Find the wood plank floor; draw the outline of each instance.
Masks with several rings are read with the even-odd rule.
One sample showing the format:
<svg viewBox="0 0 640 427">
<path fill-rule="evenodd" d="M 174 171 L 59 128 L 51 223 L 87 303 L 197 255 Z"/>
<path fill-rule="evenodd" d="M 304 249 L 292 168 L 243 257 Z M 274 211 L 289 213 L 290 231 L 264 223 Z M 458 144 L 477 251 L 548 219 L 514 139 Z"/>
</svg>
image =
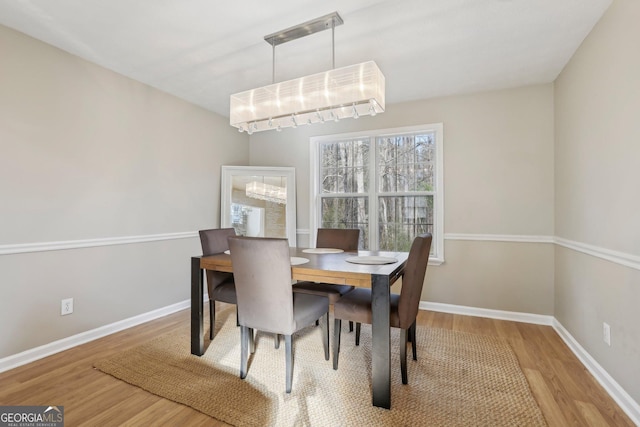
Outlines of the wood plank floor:
<svg viewBox="0 0 640 427">
<path fill-rule="evenodd" d="M 190 408 L 156 396 L 93 369 L 92 361 L 134 346 L 189 322 L 189 309 L 97 340 L 0 374 L 0 405 L 64 405 L 66 426 L 219 426 L 226 425 Z M 486 335 L 503 337 L 509 341 L 527 378 L 533 394 L 550 426 L 635 426 L 578 360 L 551 327 L 514 322 L 425 311 L 421 311 L 418 317 L 418 326 L 435 327 Z"/>
</svg>

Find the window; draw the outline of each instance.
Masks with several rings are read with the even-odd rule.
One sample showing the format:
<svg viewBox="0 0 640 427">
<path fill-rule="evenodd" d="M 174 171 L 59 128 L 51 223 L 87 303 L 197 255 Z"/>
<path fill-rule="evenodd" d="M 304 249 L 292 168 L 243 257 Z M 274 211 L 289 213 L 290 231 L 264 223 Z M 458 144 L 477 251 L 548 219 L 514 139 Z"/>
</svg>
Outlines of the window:
<svg viewBox="0 0 640 427">
<path fill-rule="evenodd" d="M 360 248 L 367 250 L 408 251 L 415 235 L 430 231 L 434 237 L 430 258 L 436 263 L 443 262 L 443 243 L 442 124 L 406 128 L 381 130 L 372 132 L 311 138 L 312 155 L 311 160 L 313 196 L 311 214 L 312 235 L 314 239 L 317 228 L 357 228 L 361 229 Z"/>
</svg>

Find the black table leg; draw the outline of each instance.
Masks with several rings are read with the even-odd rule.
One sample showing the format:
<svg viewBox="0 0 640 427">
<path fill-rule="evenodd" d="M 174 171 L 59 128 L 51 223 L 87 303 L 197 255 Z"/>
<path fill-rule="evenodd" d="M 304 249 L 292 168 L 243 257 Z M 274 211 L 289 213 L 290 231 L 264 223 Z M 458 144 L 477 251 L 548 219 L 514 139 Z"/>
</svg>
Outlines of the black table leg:
<svg viewBox="0 0 640 427">
<path fill-rule="evenodd" d="M 203 275 L 200 266 L 200 257 L 192 257 L 191 260 L 191 353 L 200 356 L 204 354 L 204 339 L 203 316 Z"/>
<path fill-rule="evenodd" d="M 391 403 L 390 370 L 390 281 L 388 276 L 380 275 L 372 275 L 372 373 L 373 395 L 373 405 L 384 408 L 390 409 Z"/>
</svg>

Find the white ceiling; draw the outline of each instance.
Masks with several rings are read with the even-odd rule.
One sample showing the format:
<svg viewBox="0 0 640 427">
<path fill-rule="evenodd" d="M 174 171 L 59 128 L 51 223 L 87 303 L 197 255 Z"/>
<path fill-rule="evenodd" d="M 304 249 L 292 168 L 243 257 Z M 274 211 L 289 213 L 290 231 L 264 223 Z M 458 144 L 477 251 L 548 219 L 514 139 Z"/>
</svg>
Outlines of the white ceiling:
<svg viewBox="0 0 640 427">
<path fill-rule="evenodd" d="M 279 0 L 272 1 L 252 0 L 0 0 L 0 23 L 102 66 L 228 117 L 230 94 L 272 83 L 272 48 L 262 37 L 337 10 L 345 22 L 335 30 L 336 68 L 375 59 L 386 78 L 386 104 L 433 97 L 550 82 L 554 80 L 612 0 Z M 280 81 L 331 69 L 331 31 L 324 31 L 276 47 L 276 80 Z"/>
</svg>

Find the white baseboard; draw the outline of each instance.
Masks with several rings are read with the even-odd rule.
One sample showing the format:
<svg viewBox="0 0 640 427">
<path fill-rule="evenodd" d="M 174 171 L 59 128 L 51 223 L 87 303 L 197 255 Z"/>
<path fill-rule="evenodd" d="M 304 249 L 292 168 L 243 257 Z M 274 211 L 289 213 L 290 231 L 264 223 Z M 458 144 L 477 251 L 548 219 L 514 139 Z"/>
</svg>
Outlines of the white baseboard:
<svg viewBox="0 0 640 427">
<path fill-rule="evenodd" d="M 62 339 L 0 359 L 0 373 L 46 357 L 51 355 L 114 333 L 179 311 L 190 307 L 190 300 L 186 300 L 181 302 L 120 321 Z"/>
<path fill-rule="evenodd" d="M 431 302 L 421 301 L 419 307 L 422 310 L 426 310 L 456 314 L 489 318 L 527 323 L 546 325 L 552 326 L 554 318 L 552 316 L 506 311 L 480 308 Z"/>
<path fill-rule="evenodd" d="M 575 339 L 563 326 L 555 317 L 552 326 L 571 350 L 582 363 L 630 418 L 636 425 L 640 426 L 640 406 L 606 371 Z"/>
<path fill-rule="evenodd" d="M 496 310 L 421 301 L 419 308 L 425 310 L 497 319 L 545 325 L 552 326 L 561 338 L 581 362 L 589 371 L 612 398 L 631 419 L 636 425 L 640 426 L 640 406 L 573 337 L 560 323 L 555 317 L 551 316 L 514 312 Z"/>
</svg>

